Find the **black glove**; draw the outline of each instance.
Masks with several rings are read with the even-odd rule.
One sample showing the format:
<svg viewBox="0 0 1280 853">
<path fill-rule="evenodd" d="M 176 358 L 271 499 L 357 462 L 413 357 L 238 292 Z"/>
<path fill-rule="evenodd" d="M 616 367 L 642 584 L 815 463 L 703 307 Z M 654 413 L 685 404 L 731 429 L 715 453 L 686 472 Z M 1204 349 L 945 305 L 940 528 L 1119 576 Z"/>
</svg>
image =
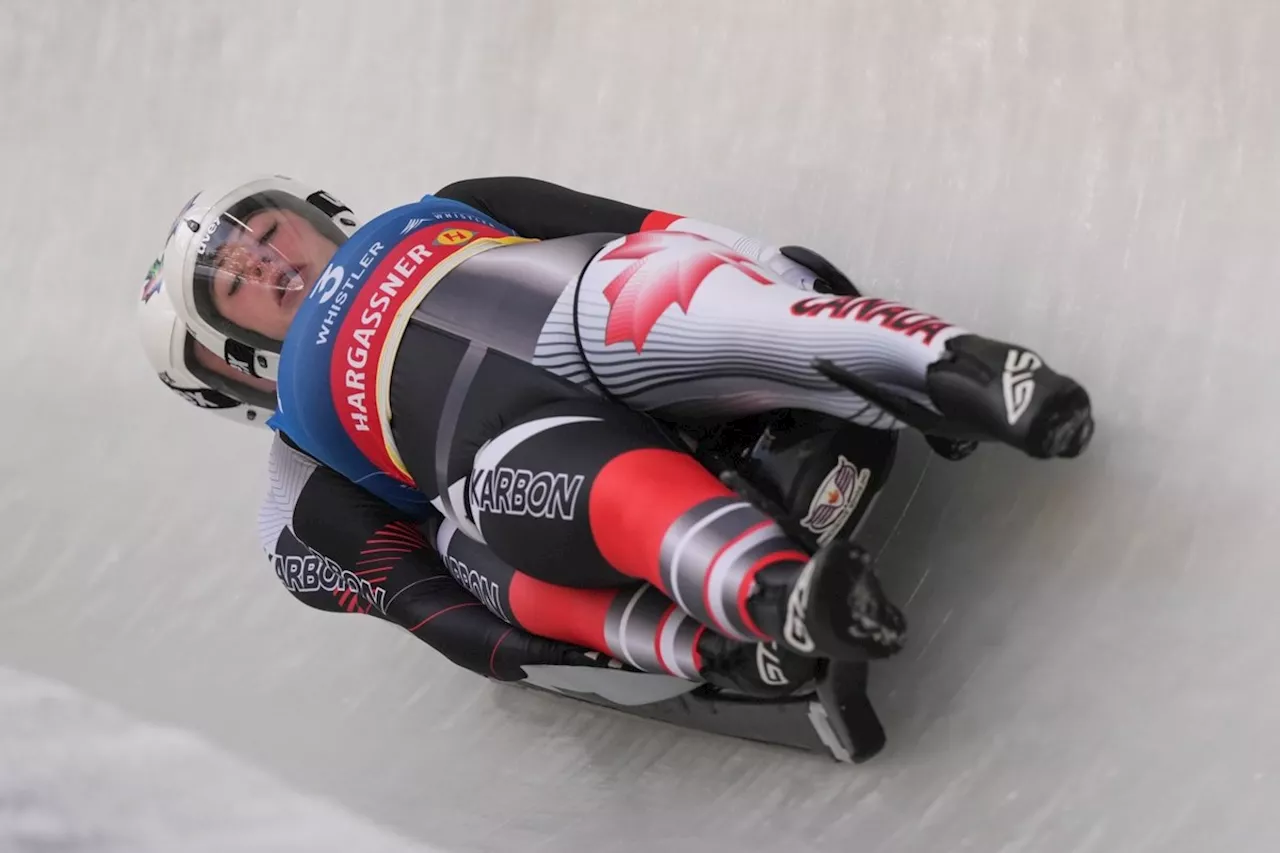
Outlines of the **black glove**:
<svg viewBox="0 0 1280 853">
<path fill-rule="evenodd" d="M 856 297 L 861 295 L 857 288 L 845 274 L 815 251 L 799 246 L 785 246 L 780 249 L 781 254 L 813 272 L 819 279 L 814 288 L 817 292 L 835 295 Z"/>
<path fill-rule="evenodd" d="M 519 681 L 527 677 L 523 667 L 533 665 L 580 666 L 597 668 L 634 669 L 616 661 L 607 655 L 582 647 L 522 632 L 517 629 L 500 644 L 494 657 L 491 675 L 501 681 Z M 520 640 L 516 640 L 517 634 L 522 634 Z"/>
</svg>

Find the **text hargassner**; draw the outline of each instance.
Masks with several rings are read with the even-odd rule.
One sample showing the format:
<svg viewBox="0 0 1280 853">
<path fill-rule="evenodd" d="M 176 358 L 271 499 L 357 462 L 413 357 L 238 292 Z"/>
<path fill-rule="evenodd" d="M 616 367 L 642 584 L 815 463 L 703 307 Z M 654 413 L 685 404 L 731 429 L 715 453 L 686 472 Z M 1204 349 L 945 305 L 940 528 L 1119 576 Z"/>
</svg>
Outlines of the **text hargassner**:
<svg viewBox="0 0 1280 853">
<path fill-rule="evenodd" d="M 379 331 L 388 310 L 392 308 L 393 302 L 401 297 L 401 290 L 422 264 L 434 254 L 426 245 L 419 243 L 409 248 L 400 255 L 374 290 L 371 286 L 367 303 L 351 331 L 350 342 L 345 351 L 344 387 L 348 395 L 346 399 L 353 428 L 364 433 L 370 430 L 366 401 L 367 385 L 365 369 L 369 362 L 370 352 L 376 340 L 380 346 L 386 335 L 386 329 Z"/>
</svg>

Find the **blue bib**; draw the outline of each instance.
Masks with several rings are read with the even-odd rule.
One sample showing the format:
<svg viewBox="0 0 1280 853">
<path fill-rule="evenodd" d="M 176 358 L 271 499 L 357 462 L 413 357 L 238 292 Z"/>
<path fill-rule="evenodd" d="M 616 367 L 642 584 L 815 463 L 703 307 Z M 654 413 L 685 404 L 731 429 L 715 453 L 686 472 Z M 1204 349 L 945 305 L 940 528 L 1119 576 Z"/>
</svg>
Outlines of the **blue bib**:
<svg viewBox="0 0 1280 853">
<path fill-rule="evenodd" d="M 419 233 L 445 222 L 474 223 L 510 236 L 515 233 L 465 204 L 428 195 L 419 202 L 395 208 L 366 223 L 337 251 L 295 316 L 282 347 L 277 382 L 278 408 L 268 425 L 284 433 L 309 455 L 414 518 L 421 519 L 429 515 L 429 500 L 417 489 L 380 469 L 351 437 L 350 428 L 343 425 L 335 398 L 356 406 L 364 405 L 359 389 L 334 387 L 333 377 L 346 373 L 349 346 L 340 350 L 336 343 L 354 304 L 365 304 L 364 313 L 372 318 L 370 305 L 378 306 L 378 293 L 370 300 L 361 298 L 363 289 L 375 281 L 374 270 Z"/>
</svg>

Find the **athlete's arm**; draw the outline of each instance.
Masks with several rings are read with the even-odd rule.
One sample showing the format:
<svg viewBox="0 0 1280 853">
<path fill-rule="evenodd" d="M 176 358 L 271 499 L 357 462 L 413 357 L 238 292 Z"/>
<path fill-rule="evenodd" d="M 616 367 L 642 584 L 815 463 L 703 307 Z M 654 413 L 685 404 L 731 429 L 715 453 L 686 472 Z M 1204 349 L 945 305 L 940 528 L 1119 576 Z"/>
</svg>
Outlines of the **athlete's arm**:
<svg viewBox="0 0 1280 853">
<path fill-rule="evenodd" d="M 621 202 L 572 190 L 552 183 L 525 177 L 492 177 L 463 180 L 449 185 L 434 194 L 438 197 L 459 201 L 483 212 L 522 236 L 537 239 L 550 239 L 597 232 L 629 234 L 647 230 L 673 230 L 698 234 L 723 244 L 773 271 L 789 283 L 812 291 L 815 274 L 784 255 L 779 248 L 725 227 L 653 209 L 634 206 Z"/>
<path fill-rule="evenodd" d="M 260 537 L 280 580 L 295 597 L 316 609 L 372 614 L 403 627 L 461 667 L 501 680 L 521 680 L 525 664 L 580 662 L 585 650 L 532 635 L 502 620 L 453 579 L 436 552 L 407 516 L 294 448 L 277 435 L 270 451 L 270 489 L 259 514 Z"/>
<path fill-rule="evenodd" d="M 436 192 L 436 196 L 461 202 L 479 210 L 525 237 L 536 239 L 551 239 L 587 233 L 604 232 L 630 234 L 641 230 L 645 220 L 653 211 L 601 197 L 586 194 L 544 181 L 523 177 L 492 177 L 465 180 L 453 183 Z"/>
</svg>

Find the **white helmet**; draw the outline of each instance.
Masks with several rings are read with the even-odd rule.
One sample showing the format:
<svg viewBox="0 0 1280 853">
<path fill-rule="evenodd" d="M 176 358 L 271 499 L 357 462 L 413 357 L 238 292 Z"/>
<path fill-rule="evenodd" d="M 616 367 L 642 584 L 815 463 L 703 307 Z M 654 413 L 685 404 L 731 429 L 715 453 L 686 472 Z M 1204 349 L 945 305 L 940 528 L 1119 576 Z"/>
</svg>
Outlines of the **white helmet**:
<svg viewBox="0 0 1280 853">
<path fill-rule="evenodd" d="M 144 352 L 162 382 L 189 403 L 236 421 L 265 427 L 275 409 L 276 399 L 273 383 L 247 376 L 226 366 L 213 352 L 206 349 L 190 334 L 175 312 L 171 295 L 161 276 L 162 261 L 158 258 L 149 271 L 140 297 L 138 319 Z"/>
<path fill-rule="evenodd" d="M 161 276 L 172 289 L 172 307 L 190 335 L 233 367 L 258 378 L 275 380 L 285 332 L 300 304 L 335 252 L 359 225 L 349 208 L 327 194 L 280 175 L 258 179 L 226 191 L 203 191 L 190 200 L 174 222 L 161 257 Z"/>
</svg>

